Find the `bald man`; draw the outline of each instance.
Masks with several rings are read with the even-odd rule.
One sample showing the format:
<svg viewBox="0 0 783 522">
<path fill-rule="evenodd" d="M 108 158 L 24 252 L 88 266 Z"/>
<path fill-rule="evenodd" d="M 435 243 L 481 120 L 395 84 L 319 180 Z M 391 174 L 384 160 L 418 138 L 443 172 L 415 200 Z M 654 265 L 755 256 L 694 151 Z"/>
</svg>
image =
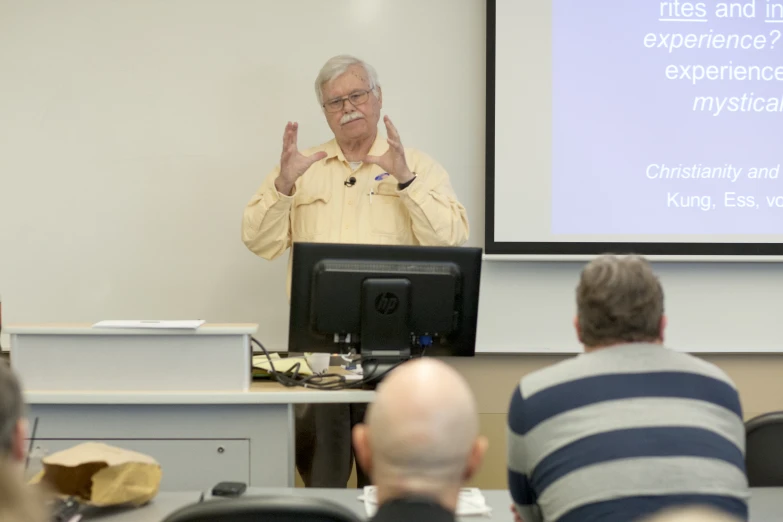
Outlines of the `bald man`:
<svg viewBox="0 0 783 522">
<path fill-rule="evenodd" d="M 741 522 L 741 519 L 711 508 L 705 507 L 692 507 L 690 508 L 678 508 L 664 511 L 659 514 L 649 518 L 645 518 L 643 522 Z"/>
<path fill-rule="evenodd" d="M 480 435 L 476 401 L 465 380 L 450 366 L 431 358 L 422 358 L 405 363 L 391 372 L 379 386 L 375 402 L 370 406 L 364 423 L 354 427 L 353 438 L 357 461 L 370 475 L 377 488 L 379 508 L 373 522 L 426 520 L 430 522 L 454 521 L 460 488 L 473 477 L 480 466 L 488 444 L 486 438 Z"/>
</svg>

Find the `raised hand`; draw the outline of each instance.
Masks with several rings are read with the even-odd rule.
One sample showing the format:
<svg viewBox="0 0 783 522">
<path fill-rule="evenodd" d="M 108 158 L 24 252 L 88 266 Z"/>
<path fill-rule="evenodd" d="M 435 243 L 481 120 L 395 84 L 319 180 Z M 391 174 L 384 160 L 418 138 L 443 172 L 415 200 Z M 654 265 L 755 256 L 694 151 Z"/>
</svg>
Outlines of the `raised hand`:
<svg viewBox="0 0 783 522">
<path fill-rule="evenodd" d="M 385 116 L 384 121 L 387 131 L 387 141 L 389 145 L 389 149 L 381 156 L 366 156 L 365 162 L 375 164 L 379 166 L 397 179 L 399 183 L 405 183 L 409 181 L 414 177 L 409 169 L 406 161 L 404 149 L 402 145 L 398 131 L 391 121 L 389 117 Z"/>
<path fill-rule="evenodd" d="M 298 123 L 294 122 L 289 122 L 286 126 L 283 138 L 283 148 L 280 163 L 280 173 L 278 177 L 275 181 L 275 185 L 278 191 L 283 194 L 290 195 L 297 179 L 303 175 L 309 168 L 313 164 L 318 161 L 327 157 L 327 153 L 323 151 L 315 153 L 309 156 L 305 156 L 299 151 L 297 143 L 298 137 Z"/>
</svg>

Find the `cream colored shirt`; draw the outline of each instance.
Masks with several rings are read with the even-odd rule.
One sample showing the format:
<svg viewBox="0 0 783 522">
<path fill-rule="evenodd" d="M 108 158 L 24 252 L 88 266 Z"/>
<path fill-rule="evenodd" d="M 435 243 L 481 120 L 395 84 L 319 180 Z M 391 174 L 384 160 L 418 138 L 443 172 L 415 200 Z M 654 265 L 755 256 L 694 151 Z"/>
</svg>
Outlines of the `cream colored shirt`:
<svg viewBox="0 0 783 522">
<path fill-rule="evenodd" d="M 252 252 L 265 259 L 273 259 L 281 255 L 296 241 L 305 242 L 358 243 L 397 245 L 460 246 L 468 239 L 469 229 L 466 211 L 456 198 L 445 169 L 426 155 L 414 149 L 405 149 L 409 169 L 416 174 L 416 179 L 402 191 L 398 190 L 398 181 L 378 166 L 365 162 L 354 172 L 334 139 L 327 143 L 302 152 L 306 155 L 325 150 L 328 156 L 312 165 L 304 175 L 297 180 L 292 196 L 283 195 L 276 190 L 274 182 L 279 174 L 279 165 L 271 172 L 243 211 L 242 240 Z M 389 148 L 385 138 L 378 138 L 368 154 L 380 156 Z M 356 177 L 356 183 L 350 188 L 343 183 L 352 176 Z"/>
</svg>

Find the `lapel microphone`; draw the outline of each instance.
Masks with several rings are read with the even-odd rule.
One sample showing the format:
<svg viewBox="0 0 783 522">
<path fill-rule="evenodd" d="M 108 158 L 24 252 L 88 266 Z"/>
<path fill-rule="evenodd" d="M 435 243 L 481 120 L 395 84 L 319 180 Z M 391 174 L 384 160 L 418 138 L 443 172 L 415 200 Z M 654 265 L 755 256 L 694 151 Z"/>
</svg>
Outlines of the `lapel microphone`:
<svg viewBox="0 0 783 522">
<path fill-rule="evenodd" d="M 343 182 L 346 187 L 351 187 L 355 185 L 356 181 L 356 177 L 352 176 Z"/>
</svg>

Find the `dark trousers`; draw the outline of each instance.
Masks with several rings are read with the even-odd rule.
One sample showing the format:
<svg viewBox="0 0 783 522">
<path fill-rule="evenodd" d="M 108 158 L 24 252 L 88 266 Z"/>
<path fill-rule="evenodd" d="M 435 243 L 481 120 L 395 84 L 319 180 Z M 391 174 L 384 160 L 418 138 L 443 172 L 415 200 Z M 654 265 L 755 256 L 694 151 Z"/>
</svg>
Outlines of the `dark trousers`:
<svg viewBox="0 0 783 522">
<path fill-rule="evenodd" d="M 345 488 L 351 473 L 354 457 L 351 432 L 354 426 L 363 421 L 367 406 L 366 402 L 354 404 L 301 404 L 295 406 L 296 466 L 306 486 L 314 488 Z M 370 484 L 370 479 L 356 462 L 357 485 L 360 489 Z"/>
</svg>

